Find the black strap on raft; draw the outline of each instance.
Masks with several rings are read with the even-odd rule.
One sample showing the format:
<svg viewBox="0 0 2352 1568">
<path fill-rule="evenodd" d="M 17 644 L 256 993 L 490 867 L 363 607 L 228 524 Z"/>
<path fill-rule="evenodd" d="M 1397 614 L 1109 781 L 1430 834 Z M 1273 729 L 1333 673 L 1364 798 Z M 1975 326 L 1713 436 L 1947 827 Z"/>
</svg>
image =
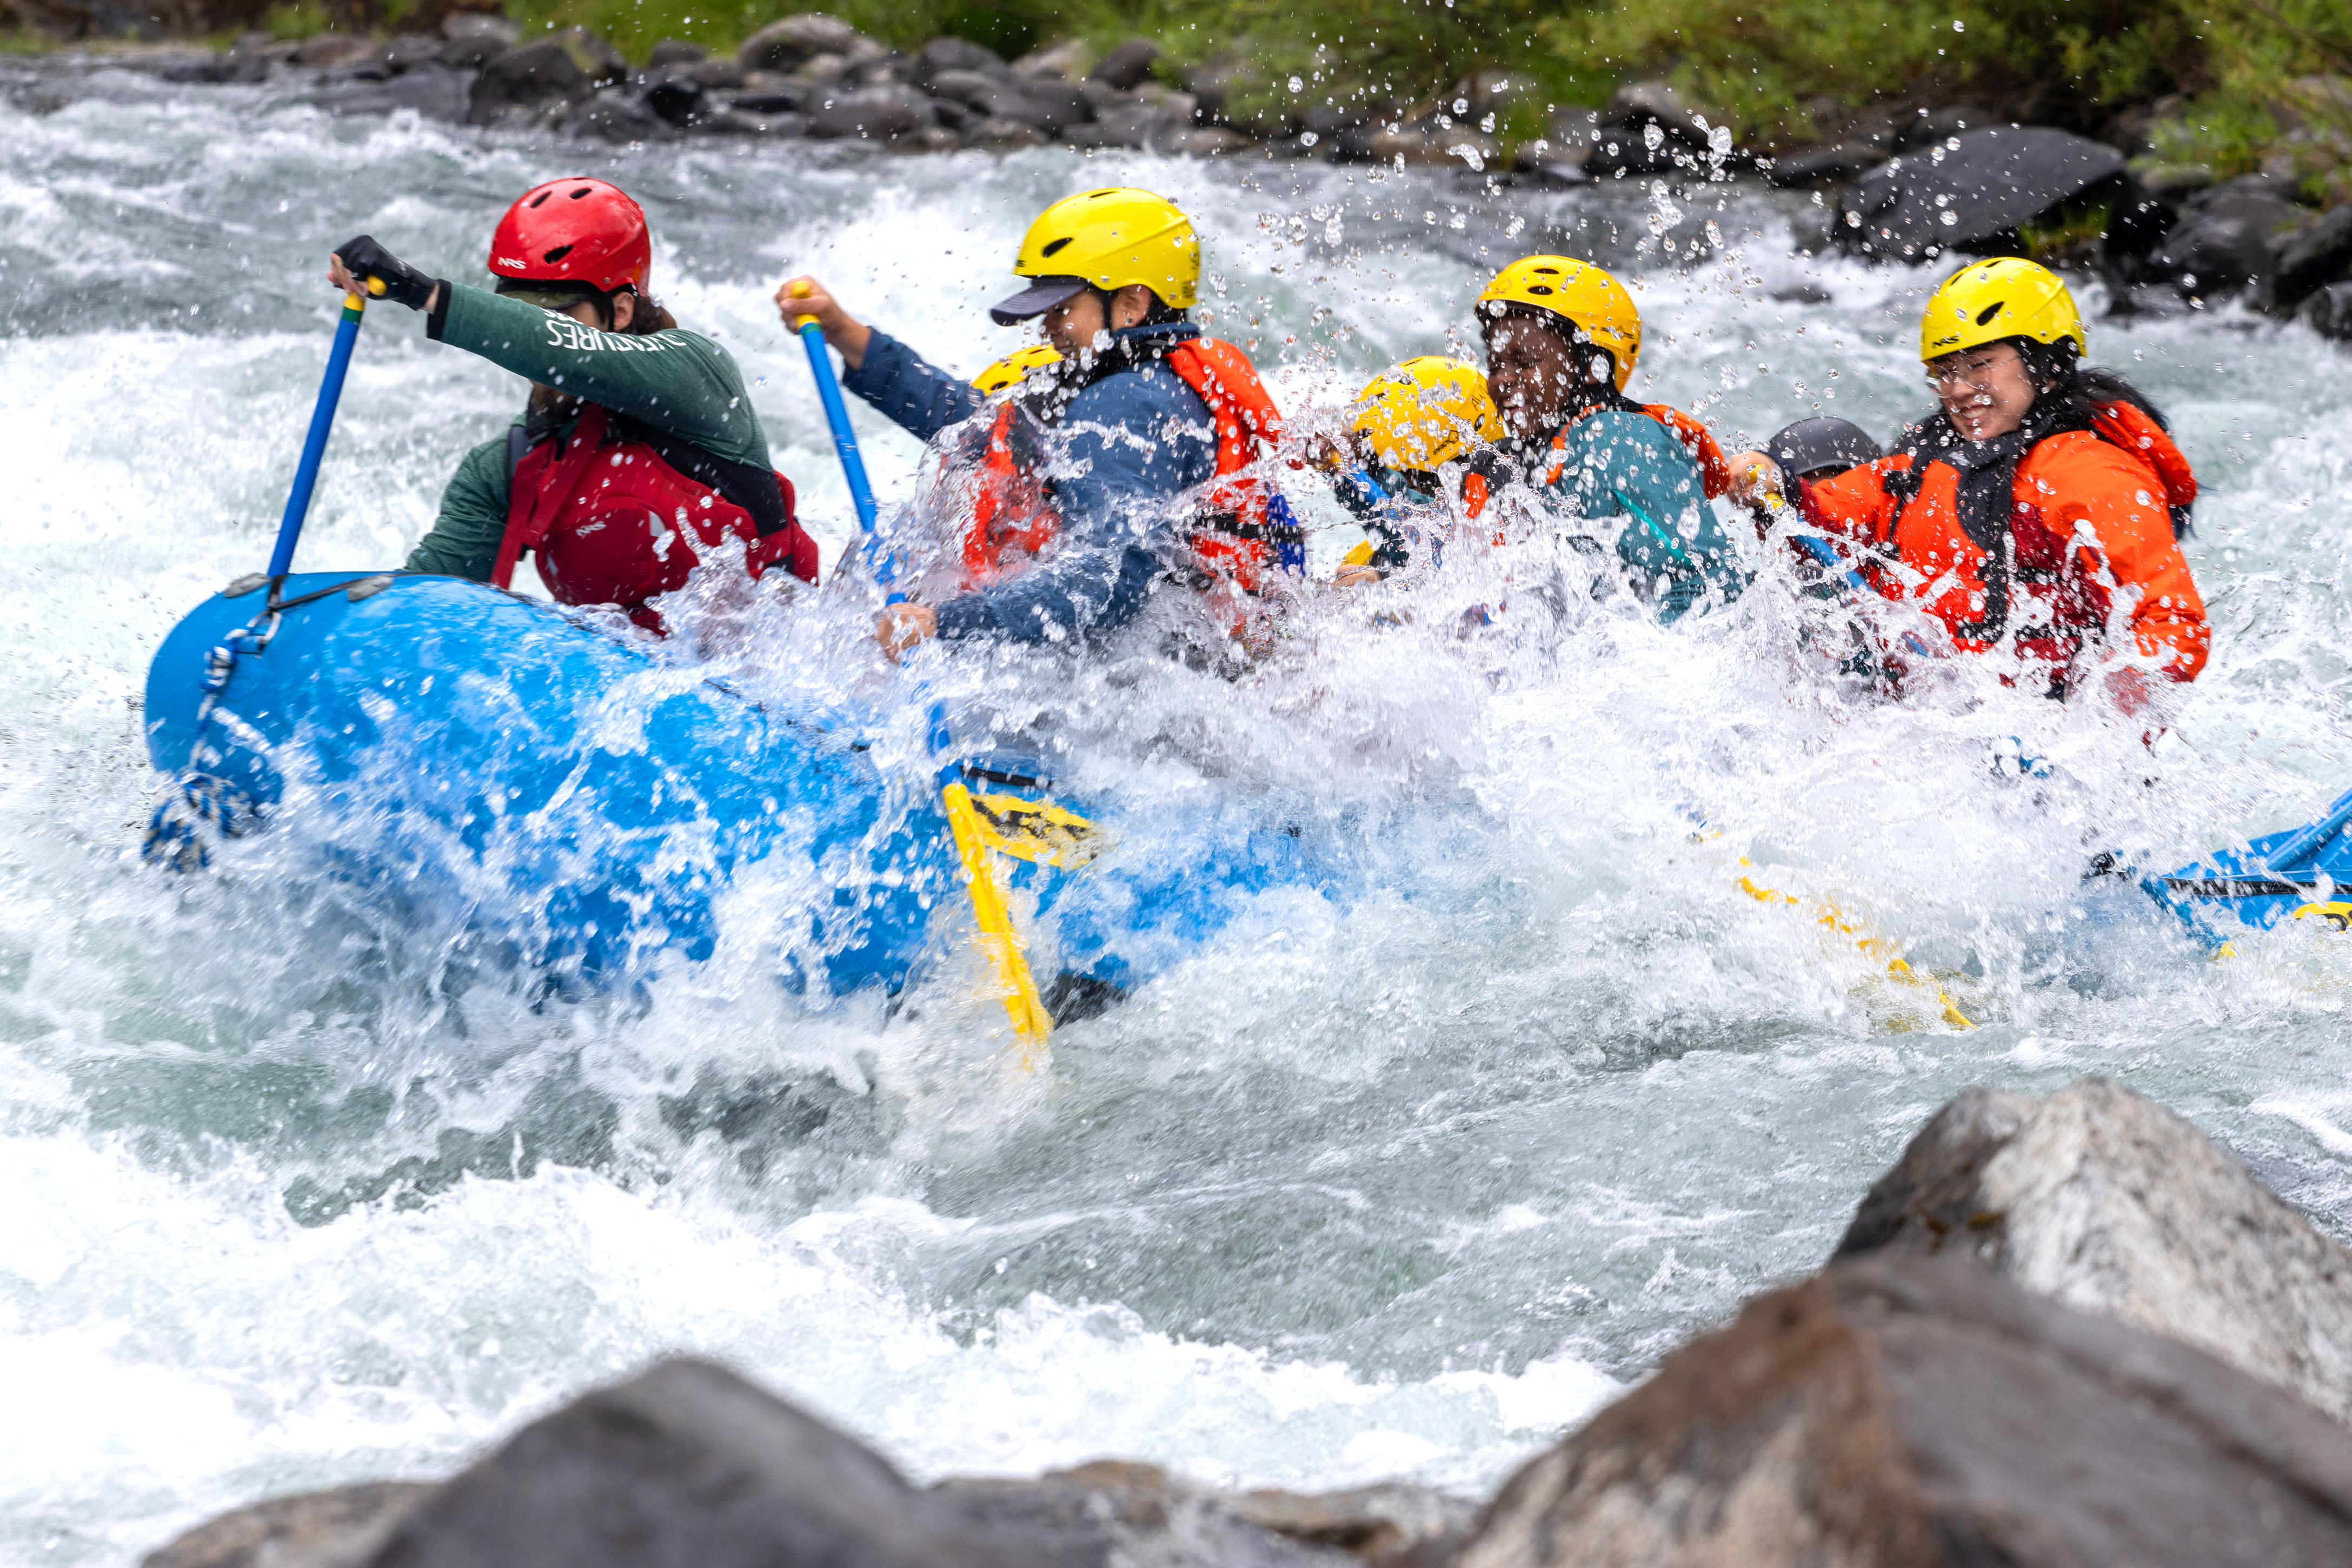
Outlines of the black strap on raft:
<svg viewBox="0 0 2352 1568">
<path fill-rule="evenodd" d="M 645 445 L 677 472 L 712 489 L 751 517 L 757 534 L 764 538 L 791 527 L 793 521 L 784 505 L 782 490 L 773 470 L 726 459 L 692 442 L 616 413 L 609 416 L 604 443 Z M 510 486 L 522 460 L 532 447 L 556 432 L 536 418 L 509 427 L 507 437 L 507 470 Z"/>
</svg>

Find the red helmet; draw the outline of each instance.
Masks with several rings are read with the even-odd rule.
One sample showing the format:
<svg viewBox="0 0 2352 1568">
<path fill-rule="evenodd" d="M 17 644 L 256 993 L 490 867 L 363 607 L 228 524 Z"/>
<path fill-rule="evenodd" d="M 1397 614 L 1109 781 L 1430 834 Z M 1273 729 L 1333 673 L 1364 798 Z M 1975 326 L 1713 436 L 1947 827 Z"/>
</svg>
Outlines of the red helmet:
<svg viewBox="0 0 2352 1568">
<path fill-rule="evenodd" d="M 569 282 L 587 285 L 608 294 L 626 285 L 641 294 L 646 289 L 651 263 L 650 237 L 645 216 L 639 205 L 618 187 L 593 177 L 573 176 L 550 181 L 528 192 L 507 211 L 493 234 L 488 268 L 499 278 L 530 282 Z"/>
</svg>

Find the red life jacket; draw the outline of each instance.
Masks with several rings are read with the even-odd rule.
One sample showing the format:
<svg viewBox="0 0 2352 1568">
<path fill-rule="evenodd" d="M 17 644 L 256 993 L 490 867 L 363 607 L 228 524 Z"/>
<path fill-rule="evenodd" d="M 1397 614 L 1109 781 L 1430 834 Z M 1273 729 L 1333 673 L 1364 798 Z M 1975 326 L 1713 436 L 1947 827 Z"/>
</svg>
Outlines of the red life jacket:
<svg viewBox="0 0 2352 1568">
<path fill-rule="evenodd" d="M 1017 424 L 1024 416 L 1017 399 L 1008 396 L 996 410 L 981 467 L 971 521 L 964 535 L 962 587 L 968 590 L 995 582 L 1043 550 L 1055 535 L 1059 523 L 1035 468 L 1035 455 L 1016 452 L 1016 446 L 1029 446 Z"/>
<path fill-rule="evenodd" d="M 793 486 L 781 473 L 772 476 L 781 501 L 782 525 L 763 534 L 752 510 L 729 499 L 720 483 L 759 484 L 759 471 L 730 464 L 679 440 L 606 440 L 609 410 L 590 404 L 566 440 L 545 440 L 524 454 L 511 474 L 509 518 L 490 581 L 505 589 L 523 551 L 535 551 L 539 574 L 554 599 L 567 605 L 619 605 L 640 625 L 660 632 L 660 620 L 645 601 L 681 586 L 699 560 L 696 546 L 709 548 L 730 535 L 745 542 L 748 574 L 755 580 L 778 563 L 804 582 L 816 580 L 816 544 L 796 522 Z M 708 480 L 684 474 L 672 459 L 706 472 Z M 772 525 L 779 514 L 762 506 Z"/>
<path fill-rule="evenodd" d="M 982 478 L 962 552 L 966 586 L 984 585 L 1045 547 L 1060 524 L 1035 471 L 1035 456 L 1019 450 L 1019 405 L 1010 398 L 998 408 L 981 467 Z M 1218 340 L 1201 338 L 1175 344 L 1164 355 L 1166 363 L 1208 406 L 1216 430 L 1215 479 L 1236 474 L 1261 459 L 1265 448 L 1280 439 L 1283 418 L 1248 359 L 1237 347 Z M 1252 593 L 1260 591 L 1283 530 L 1268 517 L 1269 489 L 1254 475 L 1212 484 L 1193 525 L 1190 543 L 1204 568 Z"/>
</svg>

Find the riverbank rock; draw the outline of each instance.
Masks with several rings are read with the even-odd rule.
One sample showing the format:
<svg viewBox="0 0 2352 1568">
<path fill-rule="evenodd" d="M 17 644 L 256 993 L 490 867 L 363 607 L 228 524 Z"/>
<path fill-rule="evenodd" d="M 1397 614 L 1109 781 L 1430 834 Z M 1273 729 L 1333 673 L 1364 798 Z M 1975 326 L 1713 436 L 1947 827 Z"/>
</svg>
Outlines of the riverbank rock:
<svg viewBox="0 0 2352 1568">
<path fill-rule="evenodd" d="M 1436 1568 L 1475 1515 L 1473 1506 L 1423 1488 L 1395 1483 L 1317 1497 L 1277 1492 L 1222 1494 L 1179 1481 L 1154 1467 L 1107 1462 L 1028 1479 L 960 1478 L 919 1490 L 865 1447 L 711 1363 L 673 1360 L 627 1383 L 593 1392 L 527 1427 L 460 1475 L 404 1505 L 366 1555 L 346 1559 L 351 1568 L 645 1568 L 687 1563 L 708 1568 L 816 1563 L 848 1568 Z M 261 1559 L 179 1555 L 149 1568 L 262 1568 Z M 182 1539 L 169 1552 L 262 1510 L 244 1510 Z M 284 1557 L 271 1568 L 312 1568 L 312 1562 Z"/>
<path fill-rule="evenodd" d="M 377 1481 L 267 1500 L 211 1520 L 144 1557 L 141 1568 L 346 1568 L 364 1560 L 407 1514 L 435 1489 L 430 1482 Z"/>
<path fill-rule="evenodd" d="M 490 124 L 514 116 L 533 117 L 591 96 L 599 88 L 625 79 L 628 65 L 608 41 L 574 26 L 495 54 L 482 68 L 471 87 L 468 119 L 475 124 Z"/>
<path fill-rule="evenodd" d="M 2268 308 L 2289 312 L 2334 282 L 2352 278 L 2352 205 L 2339 206 L 2281 237 L 2276 246 L 2273 274 L 2261 294 L 2261 302 Z"/>
<path fill-rule="evenodd" d="M 2242 1163 L 2181 1118 L 2105 1078 L 2088 1077 L 2043 1100 L 1978 1087 L 1962 1092 L 1934 1116 L 1863 1201 L 1832 1261 L 1874 1253 L 1942 1254 L 1974 1260 L 2042 1296 L 2193 1346 L 2342 1420 L 2352 1420 L 2352 1255 L 2263 1188 Z"/>
<path fill-rule="evenodd" d="M 2007 127 L 1968 132 L 1892 159 L 1857 178 L 1843 209 L 1839 232 L 1852 247 L 1868 255 L 1903 258 L 1995 242 L 2052 208 L 2124 175 L 2125 157 L 2114 148 L 2069 132 L 2040 127 Z"/>
<path fill-rule="evenodd" d="M 2352 1562 L 2352 1433 L 2297 1400 L 2181 1344 L 2057 1305 L 1959 1259 L 1892 1257 L 1837 1265 L 1809 1282 L 1752 1300 L 1734 1323 L 1669 1355 L 1655 1375 L 1507 1482 L 1454 1559 L 1452 1568 L 1650 1568 L 1662 1564 L 1864 1568 L 2257 1565 Z"/>
<path fill-rule="evenodd" d="M 826 14 L 810 13 L 785 16 L 756 31 L 737 48 L 738 59 L 747 70 L 792 71 L 820 57 L 831 55 L 851 61 L 887 54 L 887 50 L 845 21 Z"/>
<path fill-rule="evenodd" d="M 2303 211 L 2278 191 L 2277 183 L 2257 174 L 2210 186 L 2185 198 L 2180 218 L 2147 258 L 2147 270 L 2152 277 L 2172 282 L 2186 294 L 2219 294 L 2257 283 L 2272 273 L 2281 236 L 2302 220 Z"/>
</svg>

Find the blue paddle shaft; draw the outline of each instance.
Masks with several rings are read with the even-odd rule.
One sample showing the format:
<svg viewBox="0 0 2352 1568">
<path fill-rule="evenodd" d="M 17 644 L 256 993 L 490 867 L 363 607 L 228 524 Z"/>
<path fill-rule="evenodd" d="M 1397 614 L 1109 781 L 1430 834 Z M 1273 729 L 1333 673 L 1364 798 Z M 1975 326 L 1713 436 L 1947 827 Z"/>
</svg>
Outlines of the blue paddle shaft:
<svg viewBox="0 0 2352 1568">
<path fill-rule="evenodd" d="M 834 373 L 819 323 L 810 318 L 798 328 L 808 354 L 813 374 L 850 491 L 862 531 L 871 535 L 877 519 L 877 510 L 837 378 Z"/>
<path fill-rule="evenodd" d="M 312 498 L 324 449 L 328 440 L 362 318 L 361 302 L 356 295 L 346 298 L 295 478 L 267 573 L 275 579 L 288 574 Z"/>
</svg>

